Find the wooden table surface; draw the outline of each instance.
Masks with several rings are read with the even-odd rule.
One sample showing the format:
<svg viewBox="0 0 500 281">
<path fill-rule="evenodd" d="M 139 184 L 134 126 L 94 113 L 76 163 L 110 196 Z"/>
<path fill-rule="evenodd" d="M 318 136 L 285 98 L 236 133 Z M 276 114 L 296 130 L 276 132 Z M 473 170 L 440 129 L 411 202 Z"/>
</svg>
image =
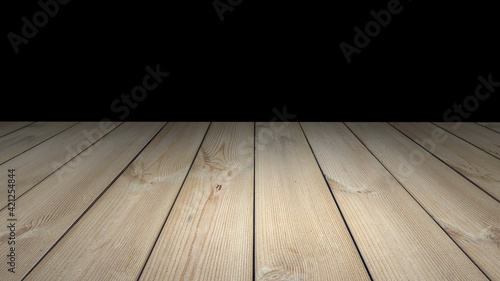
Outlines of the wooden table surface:
<svg viewBox="0 0 500 281">
<path fill-rule="evenodd" d="M 0 229 L 0 280 L 342 280 L 500 280 L 500 123 L 374 123 L 128 122 L 0 122 L 0 220 L 5 226 Z"/>
</svg>

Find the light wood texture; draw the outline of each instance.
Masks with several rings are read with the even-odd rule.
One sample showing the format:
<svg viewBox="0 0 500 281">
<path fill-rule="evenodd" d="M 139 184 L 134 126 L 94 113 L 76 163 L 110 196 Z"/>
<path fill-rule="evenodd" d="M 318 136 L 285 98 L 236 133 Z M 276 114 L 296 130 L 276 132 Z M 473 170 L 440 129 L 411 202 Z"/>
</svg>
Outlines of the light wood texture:
<svg viewBox="0 0 500 281">
<path fill-rule="evenodd" d="M 59 122 L 55 123 L 43 122 L 38 122 L 4 136 L 0 138 L 0 164 L 2 164 L 14 157 L 61 132 L 76 124 L 76 122 Z"/>
<path fill-rule="evenodd" d="M 259 146 L 255 154 L 255 280 L 371 280 L 366 270 L 326 183 L 300 127 L 297 123 L 290 123 L 279 130 L 273 130 L 268 123 L 257 123 L 256 141 Z"/>
<path fill-rule="evenodd" d="M 422 146 L 437 157 L 479 186 L 486 192 L 498 200 L 500 200 L 500 160 L 476 147 L 432 124 L 428 123 L 392 123 L 393 126 Z M 439 134 L 440 138 L 432 137 Z"/>
<path fill-rule="evenodd" d="M 208 127 L 208 123 L 169 123 L 153 140 L 119 178 L 51 251 L 33 271 L 27 276 L 26 280 L 137 280 L 179 190 L 198 150 Z"/>
<path fill-rule="evenodd" d="M 355 134 L 435 220 L 489 278 L 493 280 L 500 280 L 500 203 L 478 188 L 402 134 L 388 124 L 384 123 L 346 123 Z"/>
<path fill-rule="evenodd" d="M 66 130 L 5 163 L 0 166 L 0 171 L 6 171 L 9 169 L 15 169 L 16 173 L 20 175 L 17 179 L 16 196 L 18 198 L 27 191 L 48 176 L 55 172 L 57 167 L 65 164 L 81 152 L 83 153 L 78 157 L 84 157 L 92 153 L 92 149 L 83 151 L 93 143 L 99 140 L 105 133 L 109 132 L 108 127 L 104 131 L 99 127 L 99 123 L 93 122 L 84 122 L 76 125 Z M 7 192 L 0 192 L 0 207 L 3 209 L 7 204 Z M 7 190 L 7 181 L 0 181 L 0 190 Z M 109 124 L 109 128 L 118 126 L 121 123 L 116 122 Z"/>
<path fill-rule="evenodd" d="M 132 160 L 160 129 L 165 124 L 161 123 L 125 123 L 102 139 L 102 143 L 93 150 L 92 154 L 86 157 L 61 180 L 54 174 L 43 181 L 34 189 L 26 194 L 16 201 L 16 216 L 17 220 L 16 239 L 16 248 L 19 261 L 16 265 L 16 274 L 8 274 L 1 280 L 19 280 L 35 265 L 117 176 Z M 5 227 L 0 230 L 0 246 L 3 250 L 7 248 L 8 229 Z M 0 269 L 1 274 L 6 273 L 8 267 L 6 254 L 1 256 Z M 8 208 L 0 211 L 0 221 L 6 222 L 8 217 Z M 72 160 L 67 165 L 71 164 Z"/>
<path fill-rule="evenodd" d="M 189 174 L 185 182 L 141 277 L 140 280 L 252 280 L 253 189 L 253 154 L 240 154 L 238 148 L 240 143 L 253 136 L 253 125 L 249 123 L 212 123 Z"/>
<path fill-rule="evenodd" d="M 142 280 L 475 280 L 500 280 L 500 202 L 485 192 L 479 181 L 497 177 L 499 160 L 479 148 L 495 142 L 500 134 L 479 124 L 462 123 L 462 129 L 436 136 L 447 137 L 446 141 L 419 146 L 418 142 L 436 134 L 437 125 L 430 123 L 257 123 L 167 123 L 127 122 L 120 124 L 103 137 L 94 129 L 100 127 L 99 123 L 68 123 L 64 127 L 59 123 L 36 123 L 14 130 L 0 138 L 0 155 L 10 149 L 18 150 L 0 168 L 0 201 L 6 201 L 8 168 L 16 168 L 16 274 L 8 272 L 7 256 L 9 249 L 8 208 L 0 209 L 0 218 L 5 224 L 0 230 L 0 280 Z M 12 125 L 0 122 L 0 131 Z M 467 168 L 471 178 L 456 167 Z"/>
<path fill-rule="evenodd" d="M 494 156 L 500 159 L 500 134 L 497 132 L 491 130 L 475 123 L 460 123 L 436 122 L 435 125 L 442 128 L 468 142 L 476 146 Z"/>
<path fill-rule="evenodd" d="M 0 122 L 0 137 L 2 137 L 21 128 L 22 128 L 31 124 L 35 122 Z"/>
<path fill-rule="evenodd" d="M 342 123 L 303 123 L 302 127 L 334 195 L 369 270 L 374 280 L 488 280 L 485 276 L 427 213 L 421 207 Z"/>
<path fill-rule="evenodd" d="M 492 130 L 500 133 L 500 122 L 480 122 L 477 124 L 479 124 Z"/>
</svg>

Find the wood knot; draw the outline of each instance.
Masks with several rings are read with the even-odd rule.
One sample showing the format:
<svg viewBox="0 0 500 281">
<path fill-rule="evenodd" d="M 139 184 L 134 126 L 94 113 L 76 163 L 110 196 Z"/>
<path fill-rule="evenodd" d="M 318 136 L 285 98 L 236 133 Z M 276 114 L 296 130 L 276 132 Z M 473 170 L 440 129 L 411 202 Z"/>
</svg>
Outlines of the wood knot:
<svg viewBox="0 0 500 281">
<path fill-rule="evenodd" d="M 262 280 L 269 281 L 274 281 L 274 280 L 278 281 L 291 280 L 295 280 L 290 272 L 283 270 L 273 270 L 269 272 L 262 276 Z"/>
<path fill-rule="evenodd" d="M 326 177 L 331 186 L 339 191 L 343 192 L 352 193 L 363 194 L 367 194 L 376 193 L 368 188 L 369 187 L 363 186 L 356 186 L 356 187 L 345 185 L 331 178 Z"/>
<path fill-rule="evenodd" d="M 497 228 L 493 226 L 491 226 L 483 230 L 485 240 L 490 241 L 500 247 L 500 230 Z"/>
</svg>

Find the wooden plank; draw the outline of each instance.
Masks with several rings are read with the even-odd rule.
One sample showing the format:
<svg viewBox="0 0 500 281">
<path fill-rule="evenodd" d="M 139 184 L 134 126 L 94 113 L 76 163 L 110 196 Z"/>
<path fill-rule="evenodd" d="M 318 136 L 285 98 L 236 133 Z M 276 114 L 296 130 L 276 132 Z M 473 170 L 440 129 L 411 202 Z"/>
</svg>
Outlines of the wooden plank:
<svg viewBox="0 0 500 281">
<path fill-rule="evenodd" d="M 500 134 L 475 123 L 456 123 L 461 125 L 457 128 L 456 124 L 445 122 L 436 122 L 434 124 L 442 128 L 466 141 L 476 146 L 494 156 L 500 159 Z"/>
<path fill-rule="evenodd" d="M 500 200 L 500 160 L 476 147 L 432 124 L 428 123 L 392 123 L 392 125 L 440 159 L 483 189 L 486 192 L 498 200 Z"/>
<path fill-rule="evenodd" d="M 127 169 L 65 236 L 24 280 L 137 280 L 186 175 L 192 163 L 208 127 L 208 123 L 169 123 L 152 141 Z"/>
<path fill-rule="evenodd" d="M 0 137 L 2 137 L 10 133 L 29 125 L 35 122 L 0 122 Z"/>
<path fill-rule="evenodd" d="M 490 279 L 496 280 L 500 279 L 500 203 L 485 193 L 395 129 L 386 123 L 347 123 L 348 126 L 367 147 L 384 165 L 420 204 Z"/>
<path fill-rule="evenodd" d="M 370 280 L 369 276 L 320 170 L 299 125 L 293 122 L 276 130 L 270 123 L 258 123 L 256 132 L 255 175 L 255 274 L 256 280 Z"/>
<path fill-rule="evenodd" d="M 492 130 L 500 133 L 500 122 L 479 122 L 478 124 L 488 128 Z"/>
<path fill-rule="evenodd" d="M 253 153 L 243 154 L 238 152 L 239 144 L 253 137 L 253 125 L 249 123 L 213 123 L 210 128 L 183 187 L 140 279 L 141 280 L 252 280 L 253 188 Z"/>
<path fill-rule="evenodd" d="M 5 136 L 0 138 L 0 164 L 2 164 L 16 156 L 59 133 L 76 124 L 76 122 L 56 122 L 52 123 L 46 122 L 38 122 L 23 128 Z"/>
<path fill-rule="evenodd" d="M 92 149 L 83 151 L 121 123 L 114 122 L 104 125 L 94 122 L 84 122 L 73 126 L 48 140 L 18 156 L 0 165 L 0 171 L 6 171 L 9 169 L 15 169 L 18 174 L 23 175 L 17 179 L 16 196 L 18 198 L 42 180 L 53 173 L 61 166 L 65 164 L 80 153 L 84 153 L 79 157 L 85 157 L 85 155 L 92 153 Z M 7 192 L 0 192 L 0 205 L 2 209 L 7 205 Z M 7 181 L 0 181 L 0 190 L 7 190 Z"/>
<path fill-rule="evenodd" d="M 132 160 L 162 127 L 164 123 L 135 123 L 125 123 L 103 138 L 101 144 L 95 148 L 91 154 L 84 158 L 61 179 L 54 174 L 43 181 L 37 187 L 20 198 L 16 202 L 16 255 L 20 258 L 16 266 L 16 274 L 9 274 L 2 280 L 19 280 L 35 265 L 117 176 Z M 10 233 L 6 227 L 0 229 L 0 247 L 5 250 Z M 7 256 L 3 254 L 0 263 L 0 272 L 4 273 L 8 271 Z M 9 217 L 8 208 L 0 211 L 0 221 L 6 222 Z M 17 173 L 17 178 L 24 176 Z M 69 165 L 77 159 L 67 163 Z"/>
<path fill-rule="evenodd" d="M 334 195 L 369 270 L 374 280 L 488 280 L 485 276 L 439 226 L 377 160 L 342 123 L 303 123 L 302 127 Z"/>
</svg>

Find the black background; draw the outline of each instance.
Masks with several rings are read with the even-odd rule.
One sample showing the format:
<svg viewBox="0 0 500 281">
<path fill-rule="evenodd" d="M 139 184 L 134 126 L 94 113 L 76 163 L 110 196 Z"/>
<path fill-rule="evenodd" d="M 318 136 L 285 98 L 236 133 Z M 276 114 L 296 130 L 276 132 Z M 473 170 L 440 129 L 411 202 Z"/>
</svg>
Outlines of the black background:
<svg viewBox="0 0 500 281">
<path fill-rule="evenodd" d="M 275 116 L 273 107 L 282 111 L 284 107 L 300 121 L 442 121 L 445 111 L 474 93 L 479 74 L 486 78 L 491 72 L 494 81 L 500 81 L 498 15 L 491 1 L 440 3 L 435 1 L 401 0 L 403 12 L 393 16 L 391 21 L 348 65 L 339 47 L 340 42 L 353 43 L 355 25 L 361 28 L 371 19 L 370 10 L 386 9 L 388 1 L 270 1 L 244 0 L 230 12 L 224 14 L 225 20 L 221 22 L 211 0 L 195 1 L 123 1 L 112 4 L 95 1 L 73 1 L 61 6 L 58 14 L 15 54 L 7 37 L 8 32 L 20 34 L 23 15 L 30 19 L 40 8 L 36 1 L 10 1 L 2 7 L 4 59 L 2 65 L 4 69 L 0 120 L 82 120 L 121 119 L 110 107 L 112 102 L 142 82 L 146 66 L 160 64 L 162 71 L 170 72 L 170 76 L 129 114 L 125 120 L 190 121 L 201 120 L 268 121 Z M 465 121 L 499 121 L 500 89 L 473 111 Z"/>
</svg>

